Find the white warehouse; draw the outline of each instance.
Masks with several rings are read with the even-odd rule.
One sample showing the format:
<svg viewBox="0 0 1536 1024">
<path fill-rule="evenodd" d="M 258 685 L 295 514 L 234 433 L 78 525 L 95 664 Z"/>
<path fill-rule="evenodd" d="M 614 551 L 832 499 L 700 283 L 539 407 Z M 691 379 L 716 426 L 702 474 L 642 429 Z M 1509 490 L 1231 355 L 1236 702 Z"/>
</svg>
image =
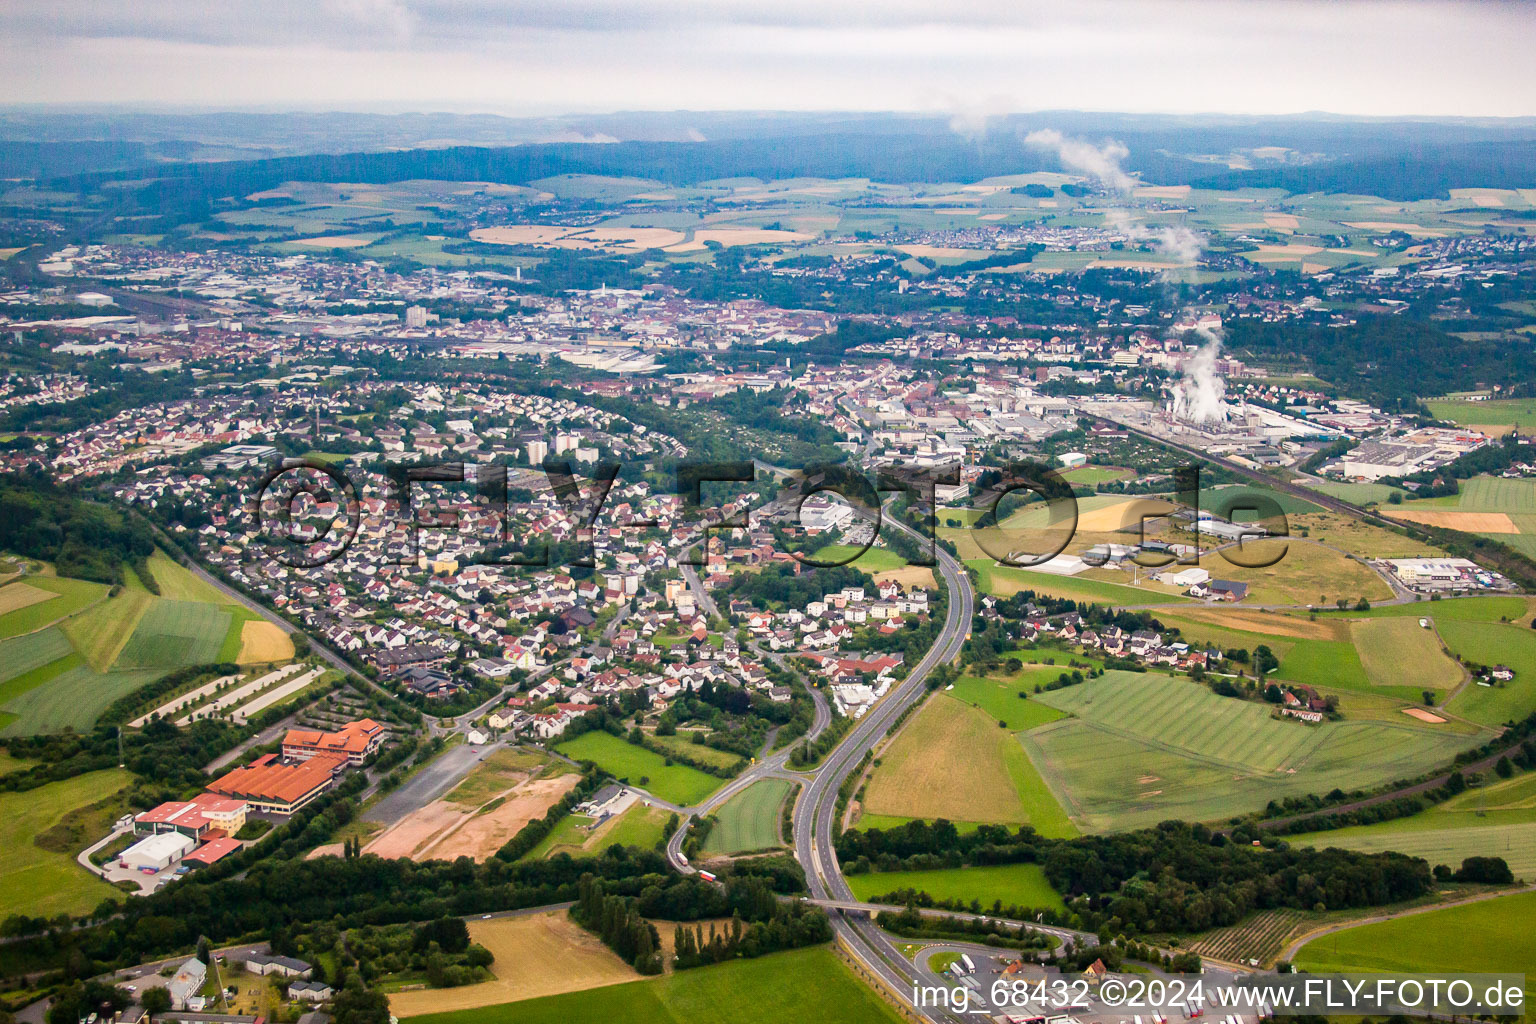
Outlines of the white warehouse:
<svg viewBox="0 0 1536 1024">
<path fill-rule="evenodd" d="M 129 867 L 137 869 L 151 868 L 157 871 L 162 870 L 178 862 L 189 852 L 198 846 L 198 840 L 174 831 L 148 836 L 124 851 L 119 860 Z"/>
</svg>

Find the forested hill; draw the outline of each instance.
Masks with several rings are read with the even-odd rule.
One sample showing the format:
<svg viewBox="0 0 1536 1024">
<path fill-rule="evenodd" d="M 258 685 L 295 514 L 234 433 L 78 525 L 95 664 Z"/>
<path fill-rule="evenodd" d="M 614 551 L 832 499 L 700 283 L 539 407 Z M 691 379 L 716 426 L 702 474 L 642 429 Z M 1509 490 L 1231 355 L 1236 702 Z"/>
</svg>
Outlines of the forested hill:
<svg viewBox="0 0 1536 1024">
<path fill-rule="evenodd" d="M 37 475 L 20 476 L 0 474 L 0 550 L 52 562 L 59 575 L 116 584 L 124 582 L 124 563 L 132 564 L 142 579 L 149 575 L 140 569 L 155 547 L 148 524 L 133 520 L 118 510 L 74 497 Z"/>
<path fill-rule="evenodd" d="M 680 185 L 743 176 L 768 180 L 801 177 L 870 179 L 891 182 L 973 181 L 992 176 L 1062 170 L 1056 155 L 1025 144 L 1020 135 L 997 133 L 973 142 L 951 134 L 913 132 L 893 134 L 843 133 L 689 142 L 560 143 L 501 147 L 456 147 L 388 152 L 307 155 L 248 161 L 185 163 L 109 171 L 60 180 L 65 187 L 94 189 L 113 181 L 144 182 L 126 192 L 135 206 L 161 214 L 268 189 L 289 181 L 380 183 L 418 179 L 526 183 L 566 174 L 634 177 Z M 1231 171 L 1144 145 L 1133 146 L 1125 166 L 1150 183 L 1218 188 L 1279 187 L 1294 192 L 1343 192 L 1406 200 L 1445 195 L 1451 187 L 1536 187 L 1536 140 L 1416 146 L 1274 170 Z"/>
</svg>

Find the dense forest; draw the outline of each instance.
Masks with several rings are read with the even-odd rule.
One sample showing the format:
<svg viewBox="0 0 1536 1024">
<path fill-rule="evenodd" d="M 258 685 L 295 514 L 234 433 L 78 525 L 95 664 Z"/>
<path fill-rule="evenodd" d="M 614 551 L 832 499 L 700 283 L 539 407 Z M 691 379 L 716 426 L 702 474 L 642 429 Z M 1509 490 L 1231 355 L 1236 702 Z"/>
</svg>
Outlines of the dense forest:
<svg viewBox="0 0 1536 1024">
<path fill-rule="evenodd" d="M 0 475 L 0 549 L 54 563 L 59 575 L 114 584 L 124 583 L 124 563 L 130 563 L 149 586 L 151 578 L 143 563 L 155 549 L 150 526 L 110 507 L 79 499 L 55 485 L 36 470 L 25 475 Z"/>
<path fill-rule="evenodd" d="M 1340 387 L 1348 396 L 1363 399 L 1390 411 L 1417 411 L 1419 398 L 1494 384 L 1515 384 L 1536 378 L 1536 354 L 1529 345 L 1502 339 L 1470 339 L 1447 333 L 1431 323 L 1398 317 L 1362 316 L 1354 326 L 1338 327 L 1285 325 L 1238 319 L 1229 325 L 1228 349 L 1270 362 L 1300 359 L 1315 375 Z"/>
</svg>

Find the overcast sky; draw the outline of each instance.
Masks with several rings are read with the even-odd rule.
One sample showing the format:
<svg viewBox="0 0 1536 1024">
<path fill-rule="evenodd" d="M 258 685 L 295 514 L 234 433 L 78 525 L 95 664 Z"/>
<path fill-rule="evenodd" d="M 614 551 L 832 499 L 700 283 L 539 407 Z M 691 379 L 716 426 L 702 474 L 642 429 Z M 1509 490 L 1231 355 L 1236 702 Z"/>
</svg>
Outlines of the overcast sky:
<svg viewBox="0 0 1536 1024">
<path fill-rule="evenodd" d="M 0 4 L 0 103 L 124 104 L 232 108 L 490 111 L 515 115 L 650 109 L 917 110 L 969 115 L 1057 108 L 1128 111 L 1283 113 L 1316 110 L 1356 114 L 1536 115 L 1536 9 L 1527 3 L 1460 0 L 625 0 L 6 0 Z"/>
</svg>

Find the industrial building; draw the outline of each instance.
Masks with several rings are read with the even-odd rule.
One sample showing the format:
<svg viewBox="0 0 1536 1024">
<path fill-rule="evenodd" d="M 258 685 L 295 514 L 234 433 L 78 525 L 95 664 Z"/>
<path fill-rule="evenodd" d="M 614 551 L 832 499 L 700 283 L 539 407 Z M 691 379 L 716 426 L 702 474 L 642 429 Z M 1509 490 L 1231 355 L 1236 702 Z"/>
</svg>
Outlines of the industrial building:
<svg viewBox="0 0 1536 1024">
<path fill-rule="evenodd" d="M 386 732 L 383 725 L 371 719 L 363 719 L 349 723 L 337 732 L 325 732 L 316 730 L 292 729 L 286 734 L 283 744 L 284 757 L 294 760 L 306 760 L 318 754 L 337 754 L 345 757 L 350 765 L 359 766 L 382 745 Z"/>
<path fill-rule="evenodd" d="M 124 866 L 141 870 L 161 871 L 182 860 L 184 856 L 198 845 L 197 840 L 177 832 L 167 832 L 150 835 L 129 847 L 119 856 L 119 862 Z"/>
<path fill-rule="evenodd" d="M 225 836 L 234 836 L 246 823 L 248 808 L 246 801 L 209 793 L 201 793 L 189 801 L 174 801 L 163 803 L 136 816 L 134 820 L 134 831 L 139 834 L 150 834 L 176 832 L 194 839 L 212 838 L 211 833 L 221 833 Z"/>
<path fill-rule="evenodd" d="M 280 814 L 291 814 L 320 796 L 345 769 L 349 762 L 344 754 L 317 753 L 302 761 L 285 761 L 272 754 L 265 755 L 248 765 L 236 768 L 213 782 L 209 787 L 212 792 L 245 800 L 255 809 Z"/>
</svg>

